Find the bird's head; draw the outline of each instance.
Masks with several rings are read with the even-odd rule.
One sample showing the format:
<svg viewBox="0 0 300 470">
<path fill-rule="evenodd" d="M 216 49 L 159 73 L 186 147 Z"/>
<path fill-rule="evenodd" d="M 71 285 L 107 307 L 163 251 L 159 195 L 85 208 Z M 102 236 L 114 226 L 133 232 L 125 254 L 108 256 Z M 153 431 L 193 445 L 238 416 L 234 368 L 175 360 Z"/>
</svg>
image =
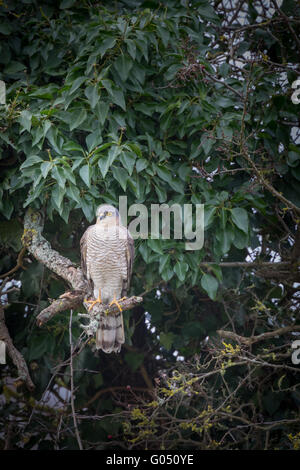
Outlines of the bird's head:
<svg viewBox="0 0 300 470">
<path fill-rule="evenodd" d="M 95 222 L 99 223 L 103 223 L 116 224 L 116 226 L 119 222 L 119 213 L 117 209 L 113 206 L 111 205 L 105 204 L 98 207 L 96 213 L 97 221 Z"/>
</svg>

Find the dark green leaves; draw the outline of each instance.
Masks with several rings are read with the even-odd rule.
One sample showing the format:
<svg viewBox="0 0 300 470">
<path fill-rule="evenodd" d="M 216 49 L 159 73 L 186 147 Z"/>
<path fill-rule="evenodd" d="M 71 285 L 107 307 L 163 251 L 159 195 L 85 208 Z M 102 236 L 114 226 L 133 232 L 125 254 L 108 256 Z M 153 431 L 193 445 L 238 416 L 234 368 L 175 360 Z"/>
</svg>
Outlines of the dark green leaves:
<svg viewBox="0 0 300 470">
<path fill-rule="evenodd" d="M 124 191 L 125 193 L 127 185 L 127 181 L 129 176 L 127 172 L 124 168 L 118 167 L 113 167 L 113 175 L 116 180 L 117 180 Z"/>
<path fill-rule="evenodd" d="M 218 287 L 218 281 L 212 275 L 208 274 L 204 274 L 201 279 L 201 285 L 202 287 L 207 293 L 212 300 L 216 300 L 217 293 Z"/>
<path fill-rule="evenodd" d="M 86 164 L 87 165 L 82 166 L 79 171 L 80 176 L 88 188 L 89 186 L 90 188 L 91 180 L 91 170 L 90 165 Z"/>
<path fill-rule="evenodd" d="M 121 151 L 121 148 L 115 145 L 109 149 L 109 150 L 107 154 L 100 157 L 98 161 L 98 165 L 102 175 L 104 179 L 110 167 Z"/>
<path fill-rule="evenodd" d="M 248 233 L 248 215 L 246 210 L 242 208 L 232 208 L 231 214 L 232 220 L 237 227 L 245 233 Z"/>
<path fill-rule="evenodd" d="M 30 132 L 31 126 L 32 113 L 31 112 L 27 110 L 23 110 L 21 113 L 19 120 L 20 123 L 23 130 L 28 130 L 26 131 Z"/>
<path fill-rule="evenodd" d="M 187 273 L 189 269 L 189 267 L 187 263 L 180 261 L 182 262 L 177 262 L 175 266 L 174 267 L 174 271 L 180 281 L 184 281 Z"/>
<path fill-rule="evenodd" d="M 84 92 L 87 98 L 92 109 L 94 109 L 99 100 L 99 95 L 98 91 L 97 86 L 93 86 L 91 85 L 85 89 L 85 92 Z"/>
<path fill-rule="evenodd" d="M 97 51 L 100 55 L 101 57 L 102 58 L 109 49 L 113 48 L 116 42 L 116 39 L 113 37 L 107 37 L 109 38 L 105 39 L 104 40 L 100 46 L 101 47 L 98 47 Z"/>
<path fill-rule="evenodd" d="M 122 79 L 125 83 L 129 75 L 131 69 L 133 65 L 133 63 L 129 56 L 123 54 L 118 57 L 114 63 L 114 66 L 120 76 L 120 77 Z"/>
<path fill-rule="evenodd" d="M 77 110 L 73 111 L 71 120 L 70 121 L 70 131 L 71 131 L 79 127 L 85 121 L 87 117 L 87 113 L 85 109 L 81 109 L 80 111 L 79 107 Z"/>
</svg>

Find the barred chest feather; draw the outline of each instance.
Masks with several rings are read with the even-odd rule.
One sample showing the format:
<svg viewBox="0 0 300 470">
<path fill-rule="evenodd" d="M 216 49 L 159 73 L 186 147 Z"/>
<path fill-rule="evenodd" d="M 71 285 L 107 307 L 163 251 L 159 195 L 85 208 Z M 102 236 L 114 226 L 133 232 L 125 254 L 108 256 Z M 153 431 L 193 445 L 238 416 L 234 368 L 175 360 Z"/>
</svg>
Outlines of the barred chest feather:
<svg viewBox="0 0 300 470">
<path fill-rule="evenodd" d="M 126 257 L 127 243 L 127 228 L 120 226 L 104 227 L 97 223 L 88 234 L 87 247 L 87 277 L 93 280 L 94 288 L 94 296 L 97 297 L 100 289 L 103 303 L 108 303 L 112 301 L 114 297 L 120 298 L 124 281 L 127 279 L 127 261 Z"/>
</svg>

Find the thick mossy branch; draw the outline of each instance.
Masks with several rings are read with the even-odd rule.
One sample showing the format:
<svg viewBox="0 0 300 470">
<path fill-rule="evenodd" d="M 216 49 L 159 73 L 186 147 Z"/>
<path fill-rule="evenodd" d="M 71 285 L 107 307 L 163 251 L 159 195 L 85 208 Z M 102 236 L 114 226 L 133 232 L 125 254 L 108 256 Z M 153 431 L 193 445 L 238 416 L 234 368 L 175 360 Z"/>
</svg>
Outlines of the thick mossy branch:
<svg viewBox="0 0 300 470">
<path fill-rule="evenodd" d="M 56 251 L 52 249 L 48 241 L 42 236 L 43 222 L 40 214 L 29 209 L 25 215 L 24 224 L 24 231 L 22 239 L 23 244 L 34 257 L 48 268 L 67 281 L 74 290 L 86 290 L 86 281 L 80 268 L 76 267 L 69 259 L 61 255 Z"/>
<path fill-rule="evenodd" d="M 54 316 L 58 313 L 66 310 L 78 308 L 82 304 L 84 297 L 84 293 L 76 291 L 77 292 L 71 292 L 63 294 L 64 295 L 55 300 L 37 316 L 37 322 L 38 326 L 42 326 L 43 324 L 47 322 Z"/>
<path fill-rule="evenodd" d="M 114 304 L 111 306 L 100 304 L 95 305 L 89 310 L 90 305 L 84 299 L 91 299 L 91 295 L 88 284 L 81 269 L 75 265 L 67 258 L 62 256 L 56 251 L 52 249 L 48 241 L 42 236 L 43 222 L 40 214 L 29 209 L 25 215 L 24 226 L 24 232 L 22 238 L 23 244 L 36 259 L 58 275 L 68 283 L 71 289 L 52 302 L 48 307 L 41 311 L 37 318 L 37 324 L 41 326 L 48 321 L 59 312 L 80 307 L 82 303 L 87 311 L 87 315 L 91 320 L 95 320 L 95 325 L 97 322 L 97 317 L 104 314 L 108 315 L 112 315 L 118 312 L 118 307 Z M 134 297 L 118 301 L 122 310 L 127 310 L 133 308 L 142 302 L 142 297 Z"/>
</svg>

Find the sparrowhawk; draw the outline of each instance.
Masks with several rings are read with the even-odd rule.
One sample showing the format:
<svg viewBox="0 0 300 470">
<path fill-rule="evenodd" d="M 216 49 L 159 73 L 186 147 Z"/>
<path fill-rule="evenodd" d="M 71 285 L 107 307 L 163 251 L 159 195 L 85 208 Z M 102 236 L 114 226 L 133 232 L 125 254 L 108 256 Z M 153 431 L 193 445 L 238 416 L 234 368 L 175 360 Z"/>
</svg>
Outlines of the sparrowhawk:
<svg viewBox="0 0 300 470">
<path fill-rule="evenodd" d="M 96 212 L 96 224 L 90 226 L 83 235 L 80 242 L 81 256 L 81 263 L 83 271 L 88 281 L 95 300 L 86 301 L 91 304 L 90 309 L 97 303 L 110 304 L 117 304 L 120 311 L 116 314 L 107 314 L 103 311 L 100 318 L 99 328 L 96 333 L 96 348 L 101 349 L 107 353 L 120 351 L 121 347 L 125 340 L 122 311 L 118 301 L 126 295 L 129 289 L 134 256 L 134 242 L 127 228 L 121 223 L 118 210 L 114 207 L 110 205 L 100 205 Z"/>
</svg>

